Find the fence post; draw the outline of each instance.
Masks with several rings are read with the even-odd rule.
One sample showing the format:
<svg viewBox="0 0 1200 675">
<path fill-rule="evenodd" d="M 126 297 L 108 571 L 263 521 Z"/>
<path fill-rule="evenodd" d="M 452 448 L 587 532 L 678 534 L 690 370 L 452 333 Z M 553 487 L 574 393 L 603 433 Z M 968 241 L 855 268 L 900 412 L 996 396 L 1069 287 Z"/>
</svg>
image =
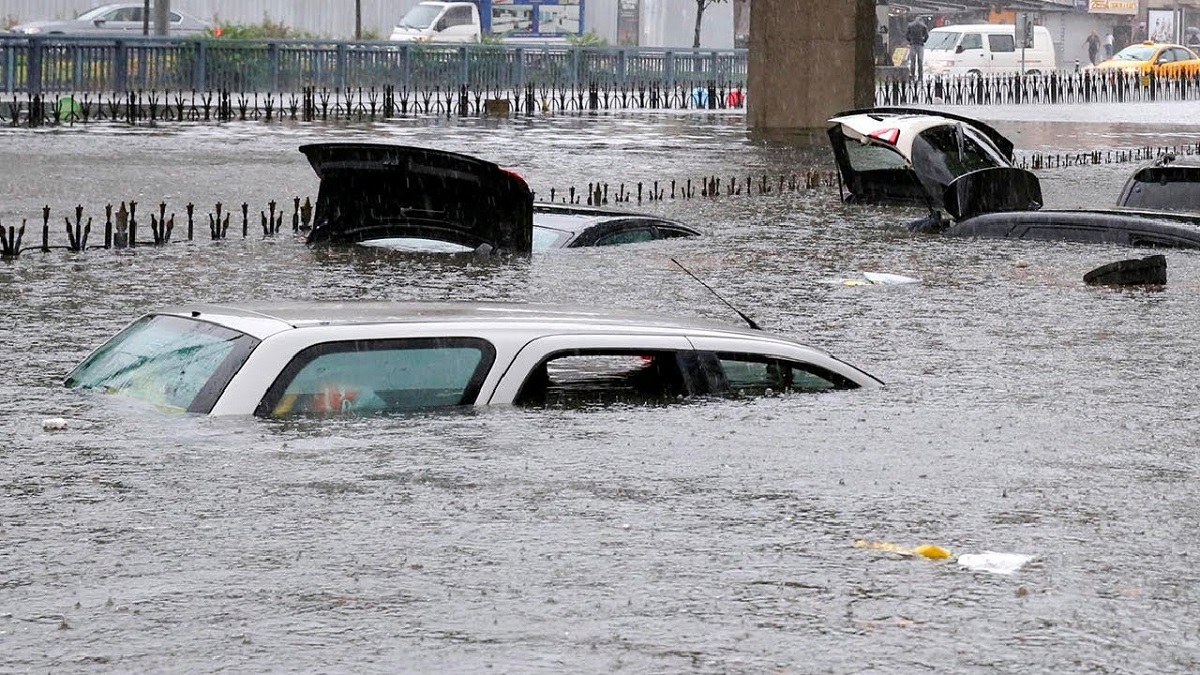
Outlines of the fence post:
<svg viewBox="0 0 1200 675">
<path fill-rule="evenodd" d="M 581 59 L 581 47 L 577 46 L 571 46 L 572 68 L 572 82 L 573 88 L 578 88 L 580 81 Z"/>
<path fill-rule="evenodd" d="M 207 40 L 199 39 L 194 42 L 195 56 L 192 77 L 192 87 L 193 91 L 204 91 L 207 87 Z"/>
<path fill-rule="evenodd" d="M 271 74 L 271 87 L 270 91 L 276 92 L 280 92 L 280 44 L 272 41 L 267 44 L 269 69 Z"/>
<path fill-rule="evenodd" d="M 4 63 L 6 64 L 5 81 L 5 93 L 13 94 L 16 89 L 15 77 L 16 73 L 15 64 L 17 56 L 16 48 L 10 43 L 6 43 L 4 47 L 5 54 Z"/>
<path fill-rule="evenodd" d="M 664 89 L 673 89 L 675 82 L 675 56 L 673 51 L 666 51 L 664 57 L 663 79 Z"/>
<path fill-rule="evenodd" d="M 469 48 L 465 46 L 458 48 L 460 62 L 459 66 L 460 86 L 465 88 L 469 83 L 469 78 L 470 72 L 468 59 L 469 53 Z"/>
<path fill-rule="evenodd" d="M 128 48 L 125 40 L 117 40 L 115 44 L 114 85 L 114 90 L 118 92 L 123 92 L 128 90 L 129 77 L 128 68 Z"/>
<path fill-rule="evenodd" d="M 623 86 L 627 84 L 627 48 L 622 48 L 618 51 L 617 70 L 617 78 L 619 83 Z"/>
<path fill-rule="evenodd" d="M 32 38 L 29 43 L 29 51 L 27 61 L 27 87 L 29 95 L 34 96 L 42 95 L 42 67 L 44 44 L 43 38 Z"/>
<path fill-rule="evenodd" d="M 347 79 L 347 50 L 345 42 L 339 42 L 336 48 L 336 60 L 335 85 L 338 90 L 345 90 Z"/>
<path fill-rule="evenodd" d="M 525 87 L 526 82 L 525 61 L 525 49 L 518 47 L 515 52 L 516 68 L 516 84 L 515 91 L 517 92 L 516 97 Z"/>
</svg>

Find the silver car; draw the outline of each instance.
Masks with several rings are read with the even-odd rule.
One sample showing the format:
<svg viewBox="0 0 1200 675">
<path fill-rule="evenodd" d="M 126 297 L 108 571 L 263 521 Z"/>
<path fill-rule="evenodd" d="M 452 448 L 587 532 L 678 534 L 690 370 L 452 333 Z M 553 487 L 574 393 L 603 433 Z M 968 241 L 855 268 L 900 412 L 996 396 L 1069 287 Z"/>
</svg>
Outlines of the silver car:
<svg viewBox="0 0 1200 675">
<path fill-rule="evenodd" d="M 148 25 L 152 35 L 154 28 L 155 13 L 152 5 L 148 18 L 144 16 L 144 2 L 126 2 L 108 4 L 89 9 L 73 19 L 37 21 L 18 25 L 11 28 L 13 34 L 38 35 L 69 35 L 107 37 L 128 37 L 143 36 L 144 28 Z M 185 37 L 206 35 L 212 29 L 212 24 L 172 9 L 169 13 L 169 35 Z"/>
<path fill-rule="evenodd" d="M 128 396 L 170 411 L 218 415 L 251 415 L 275 418 L 295 415 L 384 414 L 443 407 L 500 404 L 539 407 L 576 407 L 618 403 L 640 405 L 669 403 L 695 396 L 747 396 L 879 387 L 881 381 L 817 348 L 758 330 L 697 319 L 680 319 L 609 309 L 510 303 L 303 303 L 271 305 L 196 305 L 166 309 L 141 317 L 92 353 L 68 375 L 66 386 Z"/>
</svg>

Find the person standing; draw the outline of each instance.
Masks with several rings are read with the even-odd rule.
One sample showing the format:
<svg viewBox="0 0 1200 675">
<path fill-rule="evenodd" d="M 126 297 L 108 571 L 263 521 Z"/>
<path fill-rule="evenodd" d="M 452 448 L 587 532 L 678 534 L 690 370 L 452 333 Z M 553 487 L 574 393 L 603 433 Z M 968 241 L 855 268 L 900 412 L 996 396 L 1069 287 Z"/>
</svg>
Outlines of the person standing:
<svg viewBox="0 0 1200 675">
<path fill-rule="evenodd" d="M 1115 43 L 1114 36 L 1111 30 L 1109 30 L 1104 39 L 1105 58 L 1109 59 L 1113 58 L 1115 51 Z"/>
<path fill-rule="evenodd" d="M 922 80 L 924 62 L 923 55 L 924 47 L 929 35 L 927 27 L 919 18 L 914 18 L 907 26 L 905 35 L 909 48 L 909 61 L 913 80 Z"/>
<path fill-rule="evenodd" d="M 1092 65 L 1096 65 L 1098 62 L 1098 57 L 1101 41 L 1095 30 L 1093 30 L 1088 36 L 1085 41 L 1086 43 L 1089 61 Z"/>
</svg>

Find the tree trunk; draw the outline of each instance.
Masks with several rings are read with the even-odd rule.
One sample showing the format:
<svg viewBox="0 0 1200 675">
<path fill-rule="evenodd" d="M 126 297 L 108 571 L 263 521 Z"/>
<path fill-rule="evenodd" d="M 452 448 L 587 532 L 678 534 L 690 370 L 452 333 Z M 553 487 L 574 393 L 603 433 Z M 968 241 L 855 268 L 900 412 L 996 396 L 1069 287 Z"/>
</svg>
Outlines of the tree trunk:
<svg viewBox="0 0 1200 675">
<path fill-rule="evenodd" d="M 701 45 L 701 31 L 703 15 L 707 4 L 707 0 L 696 0 L 697 4 L 696 19 L 695 23 L 693 47 L 698 49 Z"/>
</svg>

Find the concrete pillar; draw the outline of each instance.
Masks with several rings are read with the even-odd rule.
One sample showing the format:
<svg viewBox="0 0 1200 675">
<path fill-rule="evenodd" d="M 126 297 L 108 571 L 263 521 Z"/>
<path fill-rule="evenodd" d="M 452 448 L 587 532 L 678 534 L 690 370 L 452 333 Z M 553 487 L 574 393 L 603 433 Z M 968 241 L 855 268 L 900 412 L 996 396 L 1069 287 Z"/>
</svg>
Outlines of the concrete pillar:
<svg viewBox="0 0 1200 675">
<path fill-rule="evenodd" d="M 875 81 L 874 60 L 875 0 L 754 0 L 752 4 L 748 67 L 747 118 L 750 128 L 758 130 L 812 129 L 825 127 L 827 119 L 838 111 L 873 106 Z"/>
</svg>

